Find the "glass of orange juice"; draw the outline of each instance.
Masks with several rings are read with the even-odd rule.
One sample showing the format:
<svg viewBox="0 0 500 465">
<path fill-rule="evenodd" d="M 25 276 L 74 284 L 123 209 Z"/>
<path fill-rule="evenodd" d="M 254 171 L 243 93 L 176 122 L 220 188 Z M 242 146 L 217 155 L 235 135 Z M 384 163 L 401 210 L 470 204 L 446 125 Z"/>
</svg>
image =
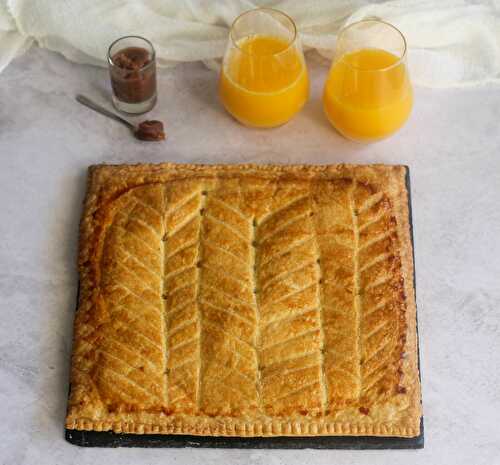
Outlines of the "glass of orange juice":
<svg viewBox="0 0 500 465">
<path fill-rule="evenodd" d="M 325 85 L 323 99 L 324 110 L 330 122 L 341 134 L 350 139 L 363 142 L 370 142 L 382 139 L 392 134 L 400 128 L 409 117 L 413 102 L 413 94 L 406 62 L 406 40 L 398 29 L 384 21 L 368 19 L 349 25 L 339 33 L 333 62 Z"/>
<path fill-rule="evenodd" d="M 309 82 L 304 57 L 294 22 L 289 16 L 277 10 L 266 8 L 259 8 L 244 13 L 234 20 L 231 28 L 229 42 L 223 62 L 219 84 L 219 92 L 222 103 L 228 112 L 237 120 L 243 124 L 252 127 L 267 128 L 279 126 L 289 121 L 303 106 L 309 96 Z"/>
</svg>

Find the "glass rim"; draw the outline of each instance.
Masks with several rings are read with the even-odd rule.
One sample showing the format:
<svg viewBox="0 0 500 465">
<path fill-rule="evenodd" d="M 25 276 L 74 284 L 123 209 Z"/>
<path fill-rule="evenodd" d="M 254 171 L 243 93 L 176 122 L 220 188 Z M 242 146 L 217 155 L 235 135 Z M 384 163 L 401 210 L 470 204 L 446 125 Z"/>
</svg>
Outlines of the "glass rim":
<svg viewBox="0 0 500 465">
<path fill-rule="evenodd" d="M 152 42 L 144 37 L 136 35 L 129 35 L 123 36 L 118 38 L 112 42 L 108 48 L 107 56 L 108 64 L 116 68 L 123 69 L 115 63 L 111 54 L 111 50 L 113 46 L 122 40 L 129 39 L 139 39 L 145 42 L 149 45 L 151 52 L 151 61 L 137 70 L 141 71 L 145 70 L 154 64 L 156 59 L 156 52 Z"/>
<path fill-rule="evenodd" d="M 234 20 L 231 25 L 229 35 L 232 43 L 240 52 L 249 56 L 259 57 L 272 56 L 277 56 L 283 53 L 288 51 L 295 43 L 298 37 L 297 27 L 293 19 L 287 14 L 280 10 L 274 8 L 264 7 L 261 7 L 250 10 L 248 10 L 238 15 Z M 286 47 L 278 52 L 265 54 L 258 54 L 250 53 L 242 49 L 238 44 L 233 35 L 234 29 L 237 22 L 243 17 L 249 14 L 255 13 L 261 11 L 266 11 L 274 13 L 277 13 L 287 19 L 290 23 L 292 27 L 293 35 L 291 39 L 287 43 Z"/>
<path fill-rule="evenodd" d="M 397 27 L 390 23 L 379 19 L 373 19 L 367 18 L 350 24 L 342 28 L 339 32 L 337 42 L 339 42 L 343 39 L 343 35 L 352 27 L 357 26 L 364 23 L 375 23 L 382 24 L 391 28 L 398 33 L 402 40 L 403 46 L 403 51 L 398 58 L 396 62 L 388 66 L 379 68 L 371 69 L 364 69 L 354 65 L 344 60 L 345 52 L 337 61 L 342 61 L 348 66 L 358 71 L 363 72 L 383 72 L 391 69 L 398 66 L 406 59 L 407 49 L 407 43 L 406 39 L 404 35 Z"/>
</svg>

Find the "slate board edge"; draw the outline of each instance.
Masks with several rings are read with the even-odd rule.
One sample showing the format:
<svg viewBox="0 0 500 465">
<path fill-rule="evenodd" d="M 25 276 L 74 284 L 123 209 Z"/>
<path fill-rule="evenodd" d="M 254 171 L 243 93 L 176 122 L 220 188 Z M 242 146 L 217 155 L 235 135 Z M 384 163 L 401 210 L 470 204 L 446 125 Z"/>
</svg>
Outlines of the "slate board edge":
<svg viewBox="0 0 500 465">
<path fill-rule="evenodd" d="M 371 450 L 390 449 L 420 449 L 424 447 L 424 424 L 422 416 L 420 427 L 420 435 L 413 438 L 362 436 L 281 437 L 255 437 L 251 438 L 239 437 L 218 437 L 179 435 L 146 434 L 142 435 L 92 431 L 65 430 L 65 439 L 71 444 L 83 447 L 106 447 L 181 448 L 191 447 L 202 448 L 236 448 L 259 449 L 327 449 Z M 406 173 L 405 178 L 408 198 L 410 234 L 413 247 L 414 284 L 416 288 L 415 275 L 415 259 L 412 214 L 411 189 L 409 167 L 405 165 Z M 417 350 L 419 373 L 421 379 L 418 327 L 418 315 L 417 317 Z"/>
</svg>

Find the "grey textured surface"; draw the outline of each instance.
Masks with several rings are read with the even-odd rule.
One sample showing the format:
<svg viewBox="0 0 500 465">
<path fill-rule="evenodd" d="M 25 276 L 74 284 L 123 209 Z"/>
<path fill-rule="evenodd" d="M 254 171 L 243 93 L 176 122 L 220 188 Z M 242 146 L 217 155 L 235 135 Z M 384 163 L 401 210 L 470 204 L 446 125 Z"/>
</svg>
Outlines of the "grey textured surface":
<svg viewBox="0 0 500 465">
<path fill-rule="evenodd" d="M 166 143 L 142 143 L 129 137 L 125 128 L 78 105 L 72 98 L 79 91 L 105 103 L 109 100 L 106 70 L 76 65 L 52 53 L 34 48 L 0 74 L 0 298 L 0 460 L 2 464 L 148 464 L 173 463 L 236 464 L 329 464 L 410 464 L 500 465 L 500 261 L 500 87 L 454 90 L 416 90 L 414 112 L 408 125 L 391 139 L 374 145 L 358 145 L 341 138 L 331 129 L 322 114 L 320 98 L 327 67 L 313 56 L 308 59 L 312 80 L 312 97 L 302 112 L 289 124 L 276 130 L 260 131 L 241 127 L 224 114 L 216 99 L 216 75 L 196 63 L 160 72 L 160 105 L 148 116 L 164 119 L 170 137 Z M 295 163 L 403 163 L 411 167 L 424 408 L 426 420 L 426 448 L 419 451 L 306 451 L 87 449 L 71 446 L 62 438 L 77 277 L 75 268 L 78 224 L 85 185 L 86 167 L 93 163 L 129 163 L 145 161 Z"/>
</svg>

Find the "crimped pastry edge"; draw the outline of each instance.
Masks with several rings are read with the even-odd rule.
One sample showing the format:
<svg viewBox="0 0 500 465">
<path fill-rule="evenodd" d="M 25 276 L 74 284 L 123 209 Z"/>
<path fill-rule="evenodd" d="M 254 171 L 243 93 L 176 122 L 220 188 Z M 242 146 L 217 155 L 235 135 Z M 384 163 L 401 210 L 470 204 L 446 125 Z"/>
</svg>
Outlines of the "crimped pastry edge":
<svg viewBox="0 0 500 465">
<path fill-rule="evenodd" d="M 269 422 L 251 421 L 240 423 L 233 421 L 226 423 L 221 423 L 221 419 L 205 420 L 197 424 L 176 421 L 171 423 L 152 424 L 122 421 L 117 422 L 105 421 L 99 421 L 81 418 L 66 423 L 66 428 L 70 429 L 90 431 L 112 431 L 116 433 L 149 434 L 181 434 L 205 436 L 269 437 L 276 436 L 338 436 L 342 435 L 355 436 L 374 436 L 415 437 L 420 433 L 419 426 L 386 423 L 368 424 L 359 424 L 336 422 L 312 421 L 273 421 Z"/>
</svg>

